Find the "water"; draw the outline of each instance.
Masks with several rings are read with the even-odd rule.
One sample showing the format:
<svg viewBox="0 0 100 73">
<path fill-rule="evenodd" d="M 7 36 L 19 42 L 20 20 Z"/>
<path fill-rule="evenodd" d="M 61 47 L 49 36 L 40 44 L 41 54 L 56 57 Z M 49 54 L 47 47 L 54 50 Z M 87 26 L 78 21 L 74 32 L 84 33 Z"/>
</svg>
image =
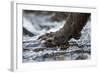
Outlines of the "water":
<svg viewBox="0 0 100 73">
<path fill-rule="evenodd" d="M 81 32 L 82 34 L 81 38 L 78 40 L 72 39 L 69 41 L 71 46 L 68 48 L 64 50 L 61 49 L 56 47 L 54 48 L 48 48 L 43 46 L 43 44 L 41 44 L 39 40 L 36 39 L 41 35 L 45 34 L 45 33 L 53 31 L 54 32 L 58 30 L 63 27 L 63 25 L 65 22 L 65 20 L 58 22 L 54 22 L 50 21 L 50 20 L 52 16 L 52 14 L 46 15 L 37 15 L 33 13 L 29 13 L 31 14 L 24 14 L 23 19 L 23 27 L 27 29 L 29 31 L 34 34 L 34 36 L 24 35 L 23 36 L 23 56 L 22 54 L 23 61 L 24 63 L 33 62 L 49 61 L 56 61 L 60 60 L 58 61 L 67 60 L 65 61 L 70 60 L 86 60 L 91 58 L 91 46 L 90 42 L 91 44 L 90 38 L 91 40 L 90 33 L 91 33 L 90 26 L 90 19 L 87 23 Z"/>
</svg>

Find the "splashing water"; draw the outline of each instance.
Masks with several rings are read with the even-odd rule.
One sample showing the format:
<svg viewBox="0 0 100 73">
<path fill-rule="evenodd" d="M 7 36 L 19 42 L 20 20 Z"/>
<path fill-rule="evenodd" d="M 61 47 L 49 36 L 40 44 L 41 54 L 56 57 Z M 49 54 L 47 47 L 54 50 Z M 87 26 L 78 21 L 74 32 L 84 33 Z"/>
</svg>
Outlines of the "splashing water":
<svg viewBox="0 0 100 73">
<path fill-rule="evenodd" d="M 34 62 L 49 61 L 64 60 L 83 60 L 90 59 L 91 55 L 91 44 L 89 43 L 91 43 L 90 39 L 91 41 L 90 33 L 91 29 L 90 31 L 90 19 L 87 23 L 81 32 L 82 35 L 79 40 L 72 39 L 68 42 L 73 45 L 68 48 L 64 50 L 60 50 L 60 48 L 49 48 L 43 47 L 39 41 L 37 39 L 39 36 L 45 34 L 45 33 L 53 31 L 54 32 L 58 30 L 63 27 L 63 25 L 65 22 L 65 20 L 58 22 L 51 22 L 50 19 L 52 15 L 39 15 L 31 14 L 27 14 L 23 16 L 23 27 L 25 28 L 32 33 L 35 34 L 35 35 L 31 37 L 27 35 L 23 35 L 23 56 L 22 54 L 23 62 L 25 63 L 30 62 Z"/>
</svg>

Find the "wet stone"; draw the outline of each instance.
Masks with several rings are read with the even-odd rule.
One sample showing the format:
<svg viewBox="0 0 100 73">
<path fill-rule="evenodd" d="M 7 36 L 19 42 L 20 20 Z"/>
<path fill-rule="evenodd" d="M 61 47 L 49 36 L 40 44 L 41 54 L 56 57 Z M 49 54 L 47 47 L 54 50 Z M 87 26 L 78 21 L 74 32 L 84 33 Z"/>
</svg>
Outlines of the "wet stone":
<svg viewBox="0 0 100 73">
<path fill-rule="evenodd" d="M 43 51 L 47 48 L 36 48 L 32 50 L 35 52 Z"/>
</svg>

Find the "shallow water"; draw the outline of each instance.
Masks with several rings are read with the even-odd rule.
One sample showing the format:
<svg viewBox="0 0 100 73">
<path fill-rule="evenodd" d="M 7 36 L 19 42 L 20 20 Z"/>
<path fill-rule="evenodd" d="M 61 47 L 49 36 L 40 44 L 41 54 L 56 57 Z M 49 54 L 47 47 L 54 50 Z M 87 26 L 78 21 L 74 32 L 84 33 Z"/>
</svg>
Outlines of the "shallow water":
<svg viewBox="0 0 100 73">
<path fill-rule="evenodd" d="M 90 35 L 91 31 L 90 28 L 90 24 L 91 24 L 89 20 L 81 32 L 82 34 L 81 38 L 79 40 L 71 39 L 69 42 L 70 46 L 71 45 L 70 47 L 65 49 L 65 50 L 55 47 L 56 48 L 48 48 L 43 46 L 43 44 L 41 44 L 39 40 L 36 39 L 41 35 L 46 33 L 47 32 L 60 30 L 59 29 L 64 26 L 62 24 L 66 23 L 64 22 L 66 21 L 54 22 L 49 21 L 50 19 L 50 14 L 49 16 L 47 15 L 42 16 L 42 17 L 41 19 L 41 15 L 30 14 L 26 14 L 25 16 L 24 14 L 23 20 L 24 24 L 23 22 L 23 27 L 24 27 L 28 30 L 32 32 L 32 33 L 36 35 L 31 37 L 27 35 L 23 35 L 23 53 L 22 58 L 24 63 L 30 62 L 34 62 L 49 61 L 56 61 L 60 60 L 58 61 L 67 60 L 65 61 L 70 60 L 86 60 L 91 58 L 91 43 L 90 39 L 91 39 Z M 49 26 L 49 30 L 48 28 Z"/>
</svg>

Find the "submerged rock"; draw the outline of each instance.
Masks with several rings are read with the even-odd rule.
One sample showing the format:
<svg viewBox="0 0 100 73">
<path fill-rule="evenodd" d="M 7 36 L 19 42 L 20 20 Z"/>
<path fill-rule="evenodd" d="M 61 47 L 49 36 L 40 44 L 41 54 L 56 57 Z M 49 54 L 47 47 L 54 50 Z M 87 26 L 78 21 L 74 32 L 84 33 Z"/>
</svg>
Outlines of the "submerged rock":
<svg viewBox="0 0 100 73">
<path fill-rule="evenodd" d="M 37 48 L 33 49 L 33 52 L 36 52 L 43 51 L 47 48 Z"/>
</svg>

